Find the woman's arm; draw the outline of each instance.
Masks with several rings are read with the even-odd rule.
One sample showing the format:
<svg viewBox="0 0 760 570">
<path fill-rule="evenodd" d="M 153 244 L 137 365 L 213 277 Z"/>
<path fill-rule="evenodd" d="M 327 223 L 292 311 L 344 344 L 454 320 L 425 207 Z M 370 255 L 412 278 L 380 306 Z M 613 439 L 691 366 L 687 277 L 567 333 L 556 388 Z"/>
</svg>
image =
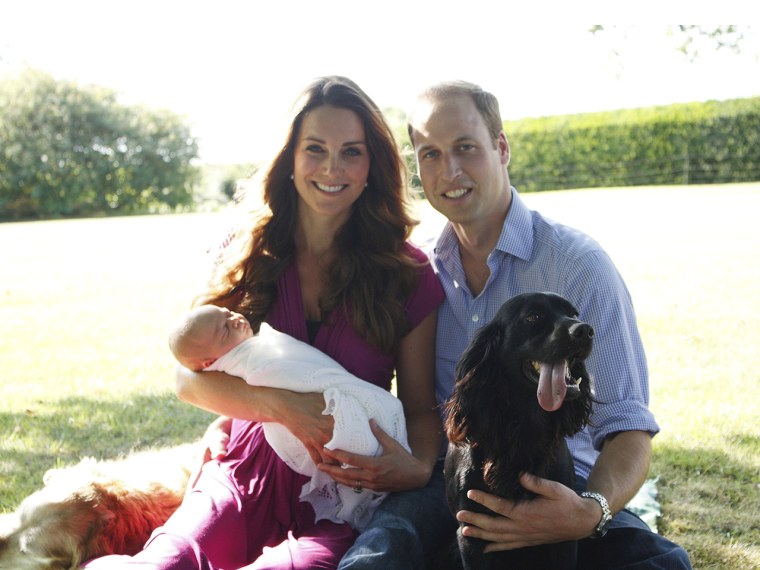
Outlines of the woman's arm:
<svg viewBox="0 0 760 570">
<path fill-rule="evenodd" d="M 176 393 L 181 400 L 205 410 L 229 417 L 253 421 L 269 421 L 281 423 L 303 443 L 315 463 L 330 459 L 323 455 L 323 446 L 332 438 L 333 424 L 333 416 L 321 415 L 324 408 L 324 396 L 320 393 L 298 393 L 286 390 L 248 385 L 243 379 L 220 372 L 196 372 L 178 365 L 176 375 Z"/>
<path fill-rule="evenodd" d="M 415 458 L 421 461 L 427 468 L 426 477 L 420 486 L 424 486 L 427 482 L 442 448 L 443 434 L 440 417 L 436 407 L 434 380 L 435 374 L 435 343 L 437 316 L 437 310 L 429 314 L 424 321 L 405 337 L 400 345 L 396 370 L 397 394 L 403 405 L 407 423 L 409 445 Z"/>
<path fill-rule="evenodd" d="M 352 487 L 361 482 L 361 487 L 383 492 L 393 492 L 422 487 L 428 482 L 442 444 L 442 432 L 439 415 L 436 410 L 434 390 L 434 348 L 437 311 L 434 311 L 402 340 L 398 353 L 396 370 L 397 394 L 403 405 L 407 424 L 408 439 L 412 454 L 373 423 L 372 428 L 383 448 L 382 456 L 370 457 L 351 453 L 341 450 L 323 450 L 335 463 L 353 465 L 353 468 L 343 469 L 337 465 L 320 464 L 318 468 L 329 474 L 338 482 Z"/>
</svg>

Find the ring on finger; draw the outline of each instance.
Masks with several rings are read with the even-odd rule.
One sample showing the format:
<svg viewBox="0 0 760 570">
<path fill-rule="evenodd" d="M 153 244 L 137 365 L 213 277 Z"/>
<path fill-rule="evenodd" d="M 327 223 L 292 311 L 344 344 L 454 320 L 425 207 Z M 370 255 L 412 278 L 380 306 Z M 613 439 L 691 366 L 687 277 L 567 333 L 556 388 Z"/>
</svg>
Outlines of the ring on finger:
<svg viewBox="0 0 760 570">
<path fill-rule="evenodd" d="M 362 492 L 363 490 L 362 483 L 360 480 L 356 480 L 355 484 L 353 488 L 353 491 L 358 494 Z"/>
</svg>

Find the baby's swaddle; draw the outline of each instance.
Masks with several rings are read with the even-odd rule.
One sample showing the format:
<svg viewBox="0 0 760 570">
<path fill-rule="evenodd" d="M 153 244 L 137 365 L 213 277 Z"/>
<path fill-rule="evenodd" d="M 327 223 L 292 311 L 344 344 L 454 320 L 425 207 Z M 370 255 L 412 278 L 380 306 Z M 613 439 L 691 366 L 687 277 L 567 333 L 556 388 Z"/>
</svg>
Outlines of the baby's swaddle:
<svg viewBox="0 0 760 570">
<path fill-rule="evenodd" d="M 322 392 L 325 400 L 325 413 L 334 417 L 333 438 L 324 446 L 329 449 L 341 449 L 359 454 L 373 456 L 381 453 L 381 446 L 369 428 L 369 419 L 374 419 L 383 430 L 409 450 L 405 420 L 401 402 L 388 392 L 351 374 L 333 359 L 316 349 L 263 323 L 258 334 L 242 343 L 221 357 L 205 370 L 222 371 L 242 378 L 250 385 L 287 389 L 297 392 Z M 388 494 L 367 490 L 357 493 L 351 488 L 338 484 L 328 475 L 318 470 L 302 443 L 280 423 L 266 422 L 263 427 L 266 439 L 275 452 L 293 470 L 312 479 L 302 487 L 300 498 L 312 504 L 316 514 L 316 520 L 327 519 L 336 522 L 347 522 L 360 531 L 365 527 L 375 509 Z"/>
</svg>

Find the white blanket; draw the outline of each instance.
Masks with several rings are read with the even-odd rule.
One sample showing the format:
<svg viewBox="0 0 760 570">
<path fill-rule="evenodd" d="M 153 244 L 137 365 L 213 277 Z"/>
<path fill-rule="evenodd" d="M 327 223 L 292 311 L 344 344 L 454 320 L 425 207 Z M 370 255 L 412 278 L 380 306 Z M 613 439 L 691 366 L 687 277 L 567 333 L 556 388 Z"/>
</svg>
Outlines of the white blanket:
<svg viewBox="0 0 760 570">
<path fill-rule="evenodd" d="M 217 370 L 242 378 L 250 385 L 281 388 L 297 392 L 322 392 L 325 400 L 324 414 L 333 415 L 335 424 L 332 439 L 324 446 L 329 449 L 341 449 L 359 454 L 372 456 L 381 454 L 382 448 L 369 427 L 369 419 L 375 419 L 383 430 L 409 450 L 405 421 L 401 402 L 390 393 L 351 374 L 330 357 L 309 345 L 278 331 L 263 323 L 258 334 L 242 343 L 214 362 L 207 370 Z M 375 509 L 388 494 L 367 490 L 357 494 L 352 488 L 337 484 L 332 478 L 318 470 L 301 442 L 281 424 L 269 422 L 263 424 L 266 439 L 277 454 L 292 470 L 312 478 L 302 489 L 300 499 L 313 505 L 317 520 L 326 519 L 336 522 L 347 522 L 360 531 L 365 527 Z"/>
</svg>

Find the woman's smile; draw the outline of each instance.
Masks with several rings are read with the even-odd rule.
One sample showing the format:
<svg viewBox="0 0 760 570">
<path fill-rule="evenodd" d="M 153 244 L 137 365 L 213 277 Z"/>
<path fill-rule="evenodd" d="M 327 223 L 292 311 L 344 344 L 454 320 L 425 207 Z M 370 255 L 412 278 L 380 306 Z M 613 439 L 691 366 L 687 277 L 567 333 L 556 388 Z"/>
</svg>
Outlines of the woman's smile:
<svg viewBox="0 0 760 570">
<path fill-rule="evenodd" d="M 348 184 L 331 185 L 323 184 L 318 182 L 314 182 L 314 185 L 320 190 L 324 192 L 331 193 L 336 193 L 348 187 Z"/>
</svg>

